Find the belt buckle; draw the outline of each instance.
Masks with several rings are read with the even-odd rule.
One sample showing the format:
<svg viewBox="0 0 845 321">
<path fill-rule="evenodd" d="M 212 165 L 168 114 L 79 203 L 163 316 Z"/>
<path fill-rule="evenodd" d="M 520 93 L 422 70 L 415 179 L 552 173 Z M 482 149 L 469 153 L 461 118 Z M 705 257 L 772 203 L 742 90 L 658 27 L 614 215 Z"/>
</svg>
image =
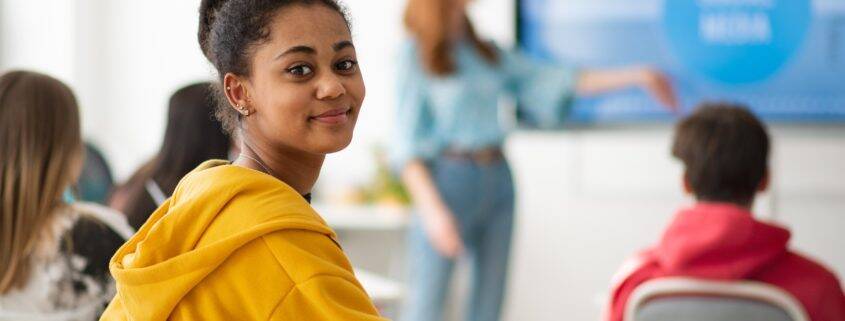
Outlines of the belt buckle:
<svg viewBox="0 0 845 321">
<path fill-rule="evenodd" d="M 494 162 L 497 158 L 495 154 L 495 152 L 489 150 L 485 150 L 477 153 L 474 158 L 475 158 L 476 162 L 477 162 L 484 165 L 488 165 Z"/>
</svg>

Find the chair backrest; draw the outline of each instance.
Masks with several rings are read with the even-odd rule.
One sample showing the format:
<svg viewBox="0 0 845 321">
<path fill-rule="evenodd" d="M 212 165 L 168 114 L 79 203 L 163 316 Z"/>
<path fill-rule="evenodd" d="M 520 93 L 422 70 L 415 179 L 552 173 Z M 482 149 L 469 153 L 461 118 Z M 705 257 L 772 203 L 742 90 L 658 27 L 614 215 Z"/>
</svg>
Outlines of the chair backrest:
<svg viewBox="0 0 845 321">
<path fill-rule="evenodd" d="M 687 278 L 663 278 L 646 282 L 635 290 L 627 304 L 625 314 L 625 321 L 809 321 L 803 307 L 792 295 L 781 289 L 764 283 L 748 281 L 717 281 Z"/>
<path fill-rule="evenodd" d="M 90 144 L 85 143 L 85 149 L 86 155 L 82 170 L 77 184 L 79 195 L 76 195 L 82 200 L 106 205 L 108 196 L 114 186 L 114 182 L 110 168 L 105 158 L 97 148 Z"/>
</svg>

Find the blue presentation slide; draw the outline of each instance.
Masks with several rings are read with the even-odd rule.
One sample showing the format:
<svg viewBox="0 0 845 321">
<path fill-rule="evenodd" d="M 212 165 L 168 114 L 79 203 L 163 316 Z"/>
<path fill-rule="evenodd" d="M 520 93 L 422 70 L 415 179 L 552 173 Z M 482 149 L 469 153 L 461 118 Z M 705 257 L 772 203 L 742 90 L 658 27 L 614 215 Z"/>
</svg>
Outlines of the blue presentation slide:
<svg viewBox="0 0 845 321">
<path fill-rule="evenodd" d="M 845 122 L 845 0 L 521 0 L 519 7 L 519 44 L 527 54 L 538 59 L 571 65 L 578 68 L 597 68 L 644 64 L 657 67 L 670 75 L 686 114 L 701 101 L 723 101 L 744 103 L 760 116 L 771 121 L 798 122 Z M 668 120 L 674 118 L 640 90 L 633 89 L 596 98 L 578 99 L 574 107 L 572 121 L 579 123 L 624 123 Z"/>
</svg>

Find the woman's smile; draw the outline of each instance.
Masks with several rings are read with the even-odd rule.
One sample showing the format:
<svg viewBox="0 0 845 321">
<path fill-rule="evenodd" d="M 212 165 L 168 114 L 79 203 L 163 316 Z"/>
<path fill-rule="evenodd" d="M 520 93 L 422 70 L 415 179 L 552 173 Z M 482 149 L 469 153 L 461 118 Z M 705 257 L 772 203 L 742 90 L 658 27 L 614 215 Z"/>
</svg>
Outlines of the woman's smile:
<svg viewBox="0 0 845 321">
<path fill-rule="evenodd" d="M 341 125 L 347 123 L 354 109 L 350 107 L 346 107 L 344 108 L 335 108 L 321 113 L 314 116 L 310 116 L 309 119 L 320 123 L 331 125 Z"/>
</svg>

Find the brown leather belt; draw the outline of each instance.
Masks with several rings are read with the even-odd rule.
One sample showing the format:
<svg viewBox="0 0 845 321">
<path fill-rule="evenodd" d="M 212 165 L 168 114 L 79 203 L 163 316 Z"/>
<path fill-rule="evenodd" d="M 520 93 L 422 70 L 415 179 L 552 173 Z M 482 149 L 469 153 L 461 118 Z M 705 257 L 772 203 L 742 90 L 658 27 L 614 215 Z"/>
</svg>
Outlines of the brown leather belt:
<svg viewBox="0 0 845 321">
<path fill-rule="evenodd" d="M 446 149 L 442 154 L 445 158 L 459 160 L 465 160 L 484 165 L 495 163 L 504 159 L 504 154 L 500 148 L 488 148 L 474 151 L 465 151 L 454 149 Z"/>
</svg>

